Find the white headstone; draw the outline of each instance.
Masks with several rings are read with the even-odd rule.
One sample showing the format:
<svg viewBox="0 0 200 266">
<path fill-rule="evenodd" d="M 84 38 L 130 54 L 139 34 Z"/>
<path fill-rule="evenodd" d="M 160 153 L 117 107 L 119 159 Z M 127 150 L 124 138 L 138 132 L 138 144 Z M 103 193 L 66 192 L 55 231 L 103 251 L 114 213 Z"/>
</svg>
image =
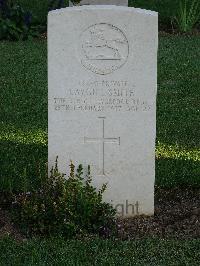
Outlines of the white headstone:
<svg viewBox="0 0 200 266">
<path fill-rule="evenodd" d="M 157 13 L 150 11 L 133 8 L 112 6 L 84 6 L 80 7 L 71 7 L 50 12 L 48 19 L 48 75 L 49 97 L 49 128 L 48 132 L 49 150 L 49 167 L 53 166 L 57 155 L 59 156 L 59 170 L 65 174 L 71 159 L 76 165 L 82 163 L 85 167 L 90 164 L 92 172 L 94 184 L 98 189 L 103 183 L 108 183 L 104 198 L 104 200 L 113 204 L 119 214 L 125 216 L 143 214 L 150 215 L 154 213 L 155 148 L 156 124 L 157 59 Z"/>
</svg>

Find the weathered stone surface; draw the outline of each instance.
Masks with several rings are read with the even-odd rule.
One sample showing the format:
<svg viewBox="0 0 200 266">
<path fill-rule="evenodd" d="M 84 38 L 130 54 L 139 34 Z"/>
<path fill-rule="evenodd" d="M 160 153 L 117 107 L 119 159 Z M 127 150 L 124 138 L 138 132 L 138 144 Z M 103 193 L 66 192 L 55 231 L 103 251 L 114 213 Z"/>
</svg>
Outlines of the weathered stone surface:
<svg viewBox="0 0 200 266">
<path fill-rule="evenodd" d="M 104 196 L 105 201 L 112 203 L 120 215 L 124 216 L 142 214 L 154 214 L 155 146 L 156 124 L 157 50 L 157 13 L 134 8 L 111 6 L 83 6 L 63 9 L 50 12 L 48 20 L 48 75 L 49 97 L 49 167 L 53 165 L 57 154 L 59 158 L 59 169 L 65 173 L 71 159 L 77 164 L 82 163 L 85 167 L 90 164 L 95 186 L 99 187 L 104 183 L 108 183 L 107 190 Z"/>
</svg>

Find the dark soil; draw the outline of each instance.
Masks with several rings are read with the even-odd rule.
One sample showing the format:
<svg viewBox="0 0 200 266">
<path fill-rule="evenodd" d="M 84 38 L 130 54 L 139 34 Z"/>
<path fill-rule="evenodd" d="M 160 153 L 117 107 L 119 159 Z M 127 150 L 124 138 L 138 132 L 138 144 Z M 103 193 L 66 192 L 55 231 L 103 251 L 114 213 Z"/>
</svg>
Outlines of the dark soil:
<svg viewBox="0 0 200 266">
<path fill-rule="evenodd" d="M 119 229 L 119 239 L 134 239 L 150 237 L 173 238 L 187 239 L 194 238 L 200 238 L 200 189 L 189 188 L 185 189 L 176 188 L 172 189 L 168 189 L 155 188 L 155 216 L 141 216 L 117 220 Z M 12 235 L 17 241 L 22 241 L 26 239 L 20 232 L 12 222 L 9 215 L 9 211 L 0 209 L 0 238 L 6 235 Z"/>
<path fill-rule="evenodd" d="M 169 30 L 160 30 L 159 32 L 159 36 L 165 37 L 166 36 L 200 36 L 200 29 L 193 29 L 192 31 L 188 32 L 182 32 L 182 33 L 179 31 L 175 29 L 171 29 Z"/>
<path fill-rule="evenodd" d="M 3 237 L 8 236 L 12 236 L 15 240 L 20 242 L 26 240 L 25 235 L 24 237 L 21 233 L 12 222 L 8 211 L 7 211 L 0 209 L 0 240 Z"/>
<path fill-rule="evenodd" d="M 155 215 L 150 217 L 146 216 L 140 216 L 132 218 L 123 219 L 118 221 L 120 230 L 120 237 L 123 239 L 134 239 L 146 237 L 156 237 L 167 238 L 169 237 L 187 239 L 200 237 L 200 189 L 188 188 L 190 189 L 180 189 L 176 188 L 167 190 L 165 189 L 156 189 L 155 194 Z"/>
</svg>

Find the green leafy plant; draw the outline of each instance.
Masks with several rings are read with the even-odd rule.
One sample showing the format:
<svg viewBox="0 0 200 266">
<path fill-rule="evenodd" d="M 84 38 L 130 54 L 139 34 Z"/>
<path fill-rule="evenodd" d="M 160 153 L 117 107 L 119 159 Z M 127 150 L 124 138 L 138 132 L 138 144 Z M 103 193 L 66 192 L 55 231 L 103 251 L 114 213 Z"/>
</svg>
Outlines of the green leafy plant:
<svg viewBox="0 0 200 266">
<path fill-rule="evenodd" d="M 38 190 L 30 192 L 22 193 L 16 196 L 13 205 L 13 213 L 14 221 L 29 235 L 61 235 L 65 237 L 69 237 L 82 234 L 97 234 L 106 236 L 111 234 L 115 226 L 115 221 L 114 217 L 116 212 L 110 204 L 103 202 L 102 197 L 103 194 L 106 189 L 106 184 L 103 184 L 101 188 L 98 190 L 92 186 L 92 180 L 90 172 L 90 166 L 88 166 L 87 171 L 86 178 L 83 178 L 83 168 L 80 164 L 76 170 L 72 162 L 70 165 L 70 175 L 66 179 L 64 174 L 61 174 L 58 170 L 58 163 L 56 158 L 55 168 L 52 168 L 50 177 L 45 177 L 42 181 L 41 187 Z"/>
<path fill-rule="evenodd" d="M 68 6 L 68 2 L 67 4 L 66 1 L 62 0 L 49 0 L 48 3 L 48 8 L 49 12 L 51 10 L 58 9 Z"/>
<path fill-rule="evenodd" d="M 2 39 L 15 40 L 25 40 L 31 37 L 37 36 L 38 34 L 37 28 L 32 25 L 32 14 L 29 12 L 25 12 L 25 10 L 20 5 L 8 0 L 0 0 L 0 40 Z"/>
<path fill-rule="evenodd" d="M 80 2 L 80 0 L 71 0 L 71 2 L 75 5 L 79 4 Z"/>
<path fill-rule="evenodd" d="M 173 20 L 178 28 L 179 31 L 182 32 L 190 32 L 194 27 L 200 20 L 200 1 L 198 0 L 191 0 L 188 4 L 188 1 L 186 0 L 180 0 L 179 7 L 177 14 L 174 18 Z"/>
</svg>

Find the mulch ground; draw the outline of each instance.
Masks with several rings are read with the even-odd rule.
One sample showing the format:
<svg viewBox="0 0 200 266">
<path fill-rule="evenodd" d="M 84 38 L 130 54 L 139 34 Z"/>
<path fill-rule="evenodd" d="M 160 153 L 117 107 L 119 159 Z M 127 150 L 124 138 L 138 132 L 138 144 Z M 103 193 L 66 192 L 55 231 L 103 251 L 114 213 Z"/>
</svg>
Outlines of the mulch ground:
<svg viewBox="0 0 200 266">
<path fill-rule="evenodd" d="M 26 237 L 21 234 L 21 233 L 15 226 L 12 222 L 8 211 L 7 211 L 0 209 L 0 239 L 6 236 L 12 236 L 15 240 L 20 242 L 26 240 Z"/>
<path fill-rule="evenodd" d="M 189 188 L 185 189 L 174 188 L 169 190 L 163 189 L 155 189 L 155 215 L 150 217 L 146 216 L 135 217 L 122 220 L 119 220 L 120 233 L 121 239 L 134 239 L 146 237 L 177 238 L 185 239 L 196 238 L 200 238 L 200 189 Z"/>
<path fill-rule="evenodd" d="M 155 212 L 154 216 L 141 216 L 118 220 L 119 234 L 119 239 L 139 239 L 149 237 L 174 238 L 185 239 L 200 238 L 200 189 L 189 188 L 185 189 L 176 188 L 167 190 L 165 189 L 155 188 Z M 11 220 L 8 211 L 0 209 L 0 238 L 6 235 L 12 235 L 16 240 L 21 241 L 25 240 L 25 238 L 14 225 Z"/>
<path fill-rule="evenodd" d="M 159 31 L 159 36 L 163 36 L 161 37 L 166 36 L 199 36 L 200 34 L 200 29 L 198 28 L 192 30 L 188 32 L 184 32 L 186 33 L 182 32 L 178 31 L 179 30 L 168 28 L 170 29 L 160 30 Z"/>
</svg>

